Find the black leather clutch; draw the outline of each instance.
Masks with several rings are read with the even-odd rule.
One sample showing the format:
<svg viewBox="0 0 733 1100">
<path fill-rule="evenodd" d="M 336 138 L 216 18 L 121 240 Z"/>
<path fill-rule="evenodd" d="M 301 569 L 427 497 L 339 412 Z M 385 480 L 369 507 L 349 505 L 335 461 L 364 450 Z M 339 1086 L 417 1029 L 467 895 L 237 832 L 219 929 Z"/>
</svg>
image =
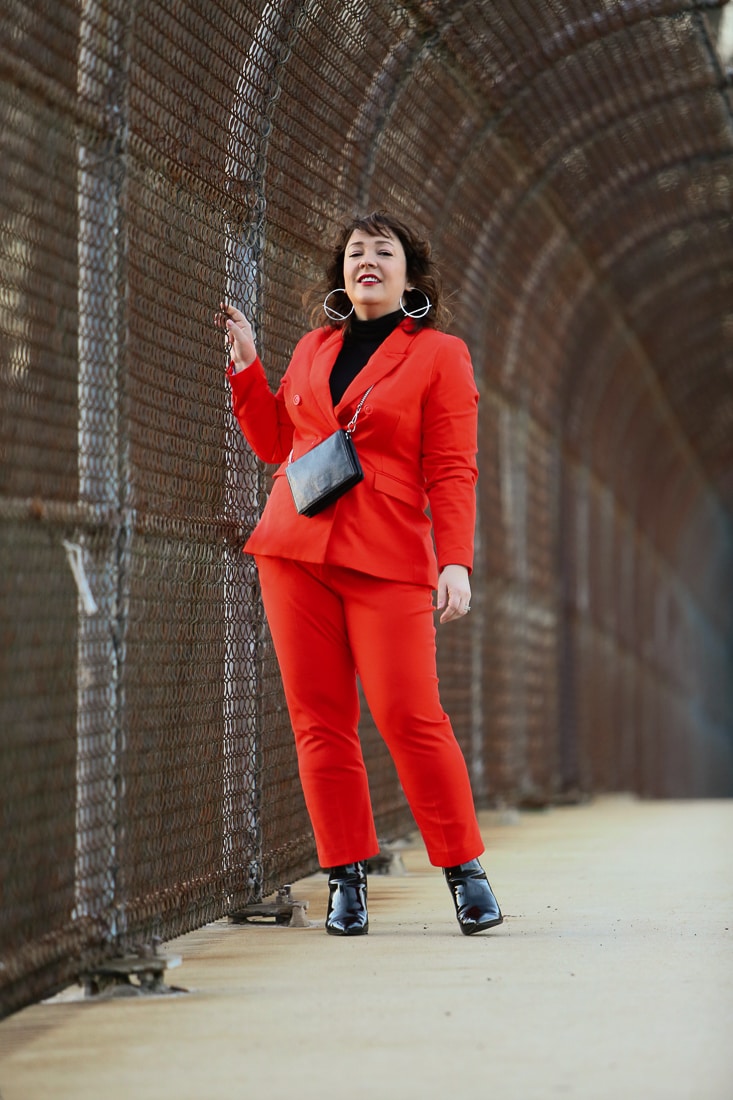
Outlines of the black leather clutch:
<svg viewBox="0 0 733 1100">
<path fill-rule="evenodd" d="M 295 461 L 288 464 L 286 474 L 298 514 L 311 517 L 316 515 L 335 501 L 365 477 L 350 432 L 340 429 Z"/>
</svg>

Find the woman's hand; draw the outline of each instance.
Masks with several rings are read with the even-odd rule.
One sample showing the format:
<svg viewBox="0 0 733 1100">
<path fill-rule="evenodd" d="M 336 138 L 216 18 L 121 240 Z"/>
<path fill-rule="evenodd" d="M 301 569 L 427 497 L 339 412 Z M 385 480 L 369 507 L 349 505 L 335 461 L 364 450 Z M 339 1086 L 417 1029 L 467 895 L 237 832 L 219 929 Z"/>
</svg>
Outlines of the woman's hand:
<svg viewBox="0 0 733 1100">
<path fill-rule="evenodd" d="M 245 315 L 230 304 L 223 302 L 219 304 L 221 312 L 216 316 L 216 324 L 226 330 L 226 341 L 230 356 L 235 366 L 236 373 L 252 364 L 258 358 L 251 327 Z"/>
<path fill-rule="evenodd" d="M 455 619 L 463 617 L 470 609 L 471 592 L 468 569 L 464 566 L 453 564 L 444 567 L 439 577 L 437 600 L 437 610 L 444 609 L 440 619 L 441 624 Z"/>
</svg>

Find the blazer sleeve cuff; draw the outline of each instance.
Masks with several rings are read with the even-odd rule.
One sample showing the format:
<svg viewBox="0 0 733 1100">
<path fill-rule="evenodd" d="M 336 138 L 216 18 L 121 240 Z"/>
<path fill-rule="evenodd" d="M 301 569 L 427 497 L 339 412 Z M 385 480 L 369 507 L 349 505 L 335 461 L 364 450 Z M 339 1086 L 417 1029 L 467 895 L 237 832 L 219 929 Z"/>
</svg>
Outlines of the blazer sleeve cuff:
<svg viewBox="0 0 733 1100">
<path fill-rule="evenodd" d="M 441 555 L 438 561 L 439 573 L 448 565 L 460 565 L 464 567 L 468 570 L 469 576 L 473 571 L 473 555 L 466 552 L 465 548 L 457 548 L 444 555 Z"/>
<path fill-rule="evenodd" d="M 225 373 L 233 389 L 245 389 L 251 386 L 257 376 L 264 376 L 264 369 L 258 356 L 254 361 L 245 368 L 237 371 L 234 362 L 230 360 L 229 365 Z"/>
</svg>

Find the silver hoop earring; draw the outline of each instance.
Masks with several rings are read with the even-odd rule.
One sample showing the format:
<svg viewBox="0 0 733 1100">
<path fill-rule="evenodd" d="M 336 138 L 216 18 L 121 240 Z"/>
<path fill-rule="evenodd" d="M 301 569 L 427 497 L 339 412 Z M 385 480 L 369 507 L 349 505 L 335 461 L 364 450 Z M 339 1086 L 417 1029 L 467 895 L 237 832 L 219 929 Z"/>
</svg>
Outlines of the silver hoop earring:
<svg viewBox="0 0 733 1100">
<path fill-rule="evenodd" d="M 337 288 L 328 293 L 323 304 L 323 310 L 330 319 L 337 321 L 344 321 L 350 317 L 354 311 L 354 305 L 352 302 L 350 312 L 344 315 L 340 313 L 328 305 L 328 300 L 333 294 L 340 293 L 346 294 L 345 288 Z"/>
<path fill-rule="evenodd" d="M 411 312 L 407 309 L 406 309 L 401 295 L 399 303 L 401 309 L 406 316 L 415 319 L 420 319 L 426 316 L 432 307 L 431 301 L 426 293 L 418 288 L 411 288 L 411 290 L 415 290 L 422 294 L 426 300 L 425 305 Z"/>
</svg>

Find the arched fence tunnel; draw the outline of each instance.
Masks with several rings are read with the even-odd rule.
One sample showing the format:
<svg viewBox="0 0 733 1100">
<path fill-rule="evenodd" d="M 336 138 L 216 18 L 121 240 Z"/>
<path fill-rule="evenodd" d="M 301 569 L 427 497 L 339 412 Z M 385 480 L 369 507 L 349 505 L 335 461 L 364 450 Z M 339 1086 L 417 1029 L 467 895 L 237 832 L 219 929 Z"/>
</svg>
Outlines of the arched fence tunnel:
<svg viewBox="0 0 733 1100">
<path fill-rule="evenodd" d="M 300 294 L 318 272 L 339 214 L 382 207 L 418 221 L 434 243 L 452 299 L 453 329 L 470 344 L 481 396 L 479 506 L 473 616 L 440 636 L 441 691 L 468 759 L 478 803 L 535 806 L 619 789 L 650 797 L 729 796 L 733 791 L 733 120 L 728 11 L 713 4 L 655 0 L 484 1 L 150 0 L 14 0 L 0 30 L 0 392 L 2 852 L 1 985 L 6 1012 L 58 986 L 91 962 L 156 935 L 173 936 L 224 914 L 315 865 L 281 691 L 251 564 L 239 551 L 267 493 L 269 473 L 254 460 L 232 422 L 213 312 L 226 294 L 250 313 L 273 385 L 305 324 Z M 366 713 L 363 735 L 383 837 L 399 835 L 411 822 L 390 761 Z"/>
</svg>

